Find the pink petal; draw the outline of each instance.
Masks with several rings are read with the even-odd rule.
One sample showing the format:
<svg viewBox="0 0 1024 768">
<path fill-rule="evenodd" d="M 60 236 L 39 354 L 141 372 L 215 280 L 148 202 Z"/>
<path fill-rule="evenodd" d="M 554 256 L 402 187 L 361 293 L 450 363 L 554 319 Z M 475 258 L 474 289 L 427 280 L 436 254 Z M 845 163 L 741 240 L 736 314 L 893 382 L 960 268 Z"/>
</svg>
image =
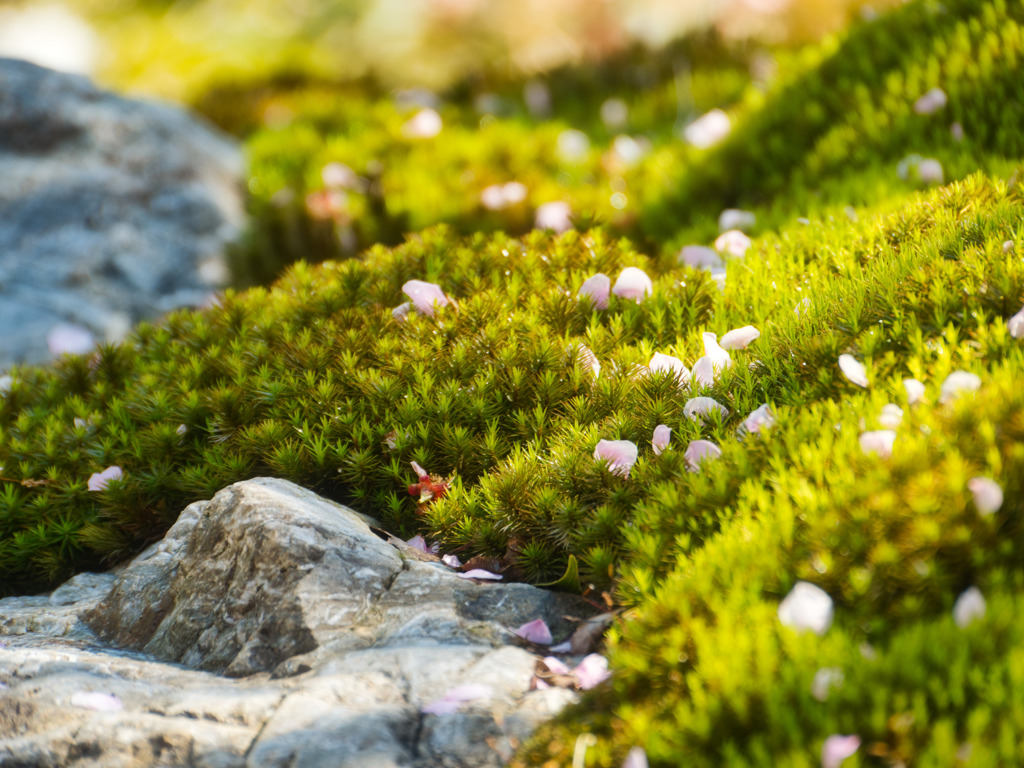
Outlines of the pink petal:
<svg viewBox="0 0 1024 768">
<path fill-rule="evenodd" d="M 879 430 L 861 433 L 859 440 L 862 451 L 866 454 L 874 453 L 885 460 L 891 456 L 896 435 L 895 430 Z"/>
<path fill-rule="evenodd" d="M 78 692 L 74 694 L 71 699 L 71 705 L 75 707 L 97 711 L 113 712 L 123 710 L 123 704 L 117 696 L 108 693 L 88 691 L 90 692 Z"/>
<path fill-rule="evenodd" d="M 426 108 L 419 111 L 402 126 L 402 133 L 406 138 L 419 139 L 433 138 L 439 134 L 443 127 L 443 120 L 434 109 Z"/>
<path fill-rule="evenodd" d="M 635 746 L 629 750 L 621 768 L 649 768 L 646 752 L 643 747 Z"/>
<path fill-rule="evenodd" d="M 493 688 L 487 685 L 470 683 L 457 686 L 449 690 L 440 698 L 421 708 L 421 712 L 434 715 L 451 714 L 457 711 L 462 703 L 492 698 L 494 694 Z"/>
<path fill-rule="evenodd" d="M 957 143 L 962 142 L 965 136 L 964 128 L 960 122 L 955 122 L 950 125 L 950 132 L 952 137 Z"/>
<path fill-rule="evenodd" d="M 553 640 L 550 630 L 546 623 L 541 619 L 536 619 L 522 625 L 515 630 L 514 634 L 530 642 L 545 645 L 550 645 Z"/>
<path fill-rule="evenodd" d="M 111 480 L 120 480 L 123 476 L 123 470 L 118 466 L 114 465 L 109 467 L 101 472 L 92 474 L 88 480 L 87 487 L 89 491 L 100 491 L 105 490 Z"/>
<path fill-rule="evenodd" d="M 690 442 L 684 454 L 684 457 L 688 464 L 691 472 L 699 472 L 701 463 L 706 460 L 715 460 L 721 457 L 722 453 L 720 448 L 712 442 L 705 440 L 698 440 Z"/>
<path fill-rule="evenodd" d="M 549 656 L 543 659 L 544 664 L 547 666 L 548 670 L 554 674 L 569 674 L 571 670 L 566 664 L 556 657 Z"/>
<path fill-rule="evenodd" d="M 719 217 L 718 222 L 719 232 L 743 230 L 751 230 L 756 224 L 756 213 L 740 209 L 730 208 L 722 211 Z"/>
<path fill-rule="evenodd" d="M 608 668 L 608 660 L 600 654 L 589 654 L 572 670 L 577 679 L 580 690 L 590 690 L 609 678 L 611 674 Z"/>
<path fill-rule="evenodd" d="M 424 714 L 443 715 L 452 714 L 456 713 L 459 709 L 461 702 L 453 701 L 448 701 L 442 698 L 421 707 L 420 711 Z"/>
<path fill-rule="evenodd" d="M 931 114 L 943 108 L 947 102 L 947 97 L 945 93 L 941 88 L 936 87 L 931 89 L 921 96 L 914 104 L 913 109 L 916 114 L 925 115 Z"/>
<path fill-rule="evenodd" d="M 705 356 L 698 359 L 694 364 L 692 371 L 692 382 L 699 387 L 709 388 L 713 386 L 715 378 L 715 373 L 712 361 Z"/>
<path fill-rule="evenodd" d="M 726 112 L 716 108 L 698 118 L 687 126 L 684 131 L 684 139 L 698 149 L 706 149 L 718 143 L 727 137 L 731 131 L 731 122 Z"/>
<path fill-rule="evenodd" d="M 741 328 L 732 330 L 724 334 L 720 342 L 721 348 L 725 350 L 738 349 L 744 349 L 761 335 L 759 330 L 753 326 L 748 325 Z"/>
<path fill-rule="evenodd" d="M 706 357 L 710 360 L 713 366 L 716 377 L 723 370 L 732 366 L 732 361 L 730 356 L 719 344 L 715 333 L 703 332 L 702 337 Z"/>
<path fill-rule="evenodd" d="M 689 245 L 682 248 L 678 257 L 678 262 L 694 268 L 711 270 L 712 269 L 724 267 L 724 263 L 718 253 L 714 250 L 705 246 L 697 245 Z"/>
<path fill-rule="evenodd" d="M 559 234 L 572 228 L 571 211 L 569 204 L 562 201 L 554 201 L 540 205 L 537 209 L 535 215 L 535 229 L 549 229 Z"/>
<path fill-rule="evenodd" d="M 444 564 L 451 568 L 456 569 L 461 568 L 462 564 L 460 560 L 457 555 L 451 554 L 445 555 L 440 558 Z"/>
<path fill-rule="evenodd" d="M 821 762 L 822 768 L 838 768 L 844 760 L 856 753 L 860 745 L 860 738 L 855 735 L 842 735 L 834 734 L 825 739 L 822 749 Z"/>
<path fill-rule="evenodd" d="M 972 373 L 964 371 L 955 371 L 946 378 L 941 387 L 940 397 L 939 402 L 944 404 L 958 397 L 961 393 L 977 391 L 981 386 L 981 379 L 976 375 Z"/>
<path fill-rule="evenodd" d="M 984 477 L 974 477 L 968 481 L 967 485 L 973 496 L 975 506 L 982 515 L 991 515 L 1000 509 L 1003 503 L 1004 497 L 1003 491 L 1000 485 L 992 479 Z"/>
<path fill-rule="evenodd" d="M 944 175 L 942 167 L 939 161 L 933 158 L 925 158 L 917 165 L 917 173 L 921 182 L 927 184 L 941 184 L 944 179 Z"/>
<path fill-rule="evenodd" d="M 725 253 L 738 258 L 742 258 L 750 247 L 752 242 L 750 238 L 738 229 L 732 229 L 720 235 L 714 242 L 714 246 L 717 251 L 721 253 Z"/>
<path fill-rule="evenodd" d="M 883 406 L 878 420 L 880 425 L 888 429 L 895 429 L 902 423 L 903 415 L 903 410 L 896 404 L 890 403 Z"/>
<path fill-rule="evenodd" d="M 632 441 L 624 440 L 611 441 L 601 439 L 594 450 L 594 460 L 607 462 L 608 470 L 613 474 L 628 477 L 631 469 L 638 457 L 638 448 Z"/>
<path fill-rule="evenodd" d="M 471 570 L 461 573 L 456 574 L 459 578 L 468 579 L 493 580 L 502 580 L 504 576 L 482 569 L 471 569 Z"/>
<path fill-rule="evenodd" d="M 647 368 L 652 372 L 669 372 L 674 374 L 680 383 L 687 383 L 690 377 L 690 372 L 679 358 L 658 352 L 652 356 Z"/>
<path fill-rule="evenodd" d="M 613 293 L 621 298 L 632 299 L 639 303 L 643 301 L 645 297 L 653 293 L 653 283 L 647 274 L 642 270 L 636 267 L 628 267 L 623 270 L 612 289 Z"/>
<path fill-rule="evenodd" d="M 412 310 L 413 306 L 411 302 L 405 302 L 391 309 L 393 317 L 400 322 L 405 320 L 409 312 Z"/>
<path fill-rule="evenodd" d="M 49 330 L 47 337 L 47 344 L 50 351 L 53 355 L 68 354 L 84 354 L 90 352 L 95 345 L 95 339 L 92 333 L 84 327 L 68 323 L 58 323 Z"/>
<path fill-rule="evenodd" d="M 702 396 L 689 399 L 684 406 L 684 414 L 687 419 L 704 423 L 705 417 L 716 412 L 724 419 L 730 411 L 712 398 Z"/>
<path fill-rule="evenodd" d="M 775 425 L 776 419 L 768 404 L 762 404 L 748 416 L 741 426 L 742 431 L 753 434 L 759 433 L 763 429 L 769 428 Z"/>
<path fill-rule="evenodd" d="M 668 446 L 670 442 L 671 430 L 667 425 L 661 424 L 656 427 L 653 434 L 652 445 L 654 451 L 656 455 L 660 455 Z"/>
<path fill-rule="evenodd" d="M 852 383 L 858 386 L 867 388 L 870 385 L 866 375 L 866 368 L 850 354 L 844 354 L 839 357 L 838 363 L 841 370 L 845 377 Z"/>
<path fill-rule="evenodd" d="M 423 552 L 428 552 L 428 547 L 426 541 L 422 535 L 418 534 L 405 542 L 410 546 Z"/>
<path fill-rule="evenodd" d="M 608 299 L 611 286 L 611 282 L 609 277 L 602 273 L 597 273 L 586 280 L 581 287 L 578 293 L 579 298 L 589 297 L 592 301 L 595 307 L 599 309 L 606 309 L 608 305 Z"/>
<path fill-rule="evenodd" d="M 410 280 L 403 285 L 402 290 L 411 300 L 416 310 L 425 316 L 433 317 L 437 306 L 443 307 L 449 304 L 449 300 L 438 285 L 418 280 Z"/>
</svg>

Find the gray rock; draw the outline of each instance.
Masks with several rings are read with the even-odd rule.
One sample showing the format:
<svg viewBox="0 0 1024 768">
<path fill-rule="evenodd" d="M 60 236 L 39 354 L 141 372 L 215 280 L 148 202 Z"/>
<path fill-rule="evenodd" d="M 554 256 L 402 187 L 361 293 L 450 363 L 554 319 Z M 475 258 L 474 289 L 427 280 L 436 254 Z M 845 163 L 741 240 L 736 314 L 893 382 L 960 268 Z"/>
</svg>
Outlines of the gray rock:
<svg viewBox="0 0 1024 768">
<path fill-rule="evenodd" d="M 236 236 L 242 221 L 242 157 L 235 144 L 179 109 L 166 105 L 125 99 L 99 90 L 83 77 L 59 73 L 12 59 L 0 59 L 0 240 L 4 245 L 0 274 L 0 370 L 16 362 L 40 363 L 52 357 L 46 342 L 48 331 L 61 321 L 85 327 L 98 339 L 120 337 L 134 323 L 180 306 L 202 304 L 227 278 L 223 248 Z"/>
<path fill-rule="evenodd" d="M 362 516 L 283 480 L 258 479 L 235 484 L 208 501 L 190 505 L 164 539 L 112 574 L 81 574 L 48 596 L 0 599 L 0 765 L 152 766 L 179 765 L 242 768 L 370 766 L 412 768 L 502 766 L 538 724 L 554 716 L 577 695 L 568 689 L 530 690 L 538 655 L 515 643 L 510 629 L 535 618 L 545 618 L 559 641 L 572 629 L 565 616 L 583 617 L 593 611 L 578 599 L 519 584 L 477 584 L 460 579 L 442 564 L 411 559 L 376 535 Z M 422 709 L 457 685 L 483 685 L 487 694 L 447 714 L 425 714 Z M 95 705 L 121 707 L 109 712 L 85 708 Z"/>
</svg>

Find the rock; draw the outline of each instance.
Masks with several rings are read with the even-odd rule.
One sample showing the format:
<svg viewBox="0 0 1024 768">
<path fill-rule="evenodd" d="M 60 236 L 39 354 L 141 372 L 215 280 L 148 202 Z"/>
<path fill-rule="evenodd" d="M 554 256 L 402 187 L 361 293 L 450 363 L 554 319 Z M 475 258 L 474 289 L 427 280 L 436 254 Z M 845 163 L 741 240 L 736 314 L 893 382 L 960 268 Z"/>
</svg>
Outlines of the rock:
<svg viewBox="0 0 1024 768">
<path fill-rule="evenodd" d="M 136 322 L 182 306 L 203 304 L 228 278 L 223 248 L 237 235 L 242 221 L 241 154 L 233 143 L 179 109 L 166 105 L 125 99 L 98 89 L 82 76 L 58 73 L 18 60 L 0 59 L 0 240 L 5 246 L 0 278 L 0 370 L 16 362 L 37 363 L 49 359 L 46 340 L 51 329 L 61 323 L 85 328 L 99 339 L 118 339 Z"/>
<path fill-rule="evenodd" d="M 562 641 L 575 625 L 564 617 L 586 617 L 594 611 L 580 599 L 519 584 L 477 584 L 460 579 L 443 564 L 410 559 L 375 534 L 364 517 L 283 480 L 257 479 L 236 484 L 186 509 L 164 539 L 110 574 L 81 574 L 48 596 L 0 599 L 0 765 L 152 766 L 175 765 L 258 767 L 381 766 L 501 766 L 539 723 L 554 716 L 578 695 L 566 689 L 529 690 L 539 656 L 516 644 L 511 630 L 530 619 L 543 618 Z M 467 683 L 487 692 L 447 714 L 425 714 L 422 708 Z"/>
</svg>

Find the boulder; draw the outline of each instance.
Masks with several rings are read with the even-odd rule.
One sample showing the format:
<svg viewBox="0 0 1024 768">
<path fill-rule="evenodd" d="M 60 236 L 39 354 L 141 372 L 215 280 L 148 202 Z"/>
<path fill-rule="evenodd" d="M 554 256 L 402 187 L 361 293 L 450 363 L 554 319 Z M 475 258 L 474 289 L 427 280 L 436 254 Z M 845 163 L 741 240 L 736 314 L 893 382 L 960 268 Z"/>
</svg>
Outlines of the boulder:
<svg viewBox="0 0 1024 768">
<path fill-rule="evenodd" d="M 242 222 L 242 157 L 237 145 L 177 107 L 127 99 L 102 91 L 82 76 L 54 72 L 23 61 L 0 58 L 0 241 L 5 245 L 0 278 L 0 371 L 14 363 L 42 363 L 52 356 L 46 340 L 55 328 L 87 329 L 97 340 L 121 338 L 134 323 L 182 306 L 203 304 L 228 278 L 224 249 L 237 235 Z"/>
<path fill-rule="evenodd" d="M 103 766 L 391 766 L 501 766 L 535 727 L 578 697 L 566 688 L 531 690 L 540 650 L 518 640 L 511 630 L 528 621 L 543 617 L 560 641 L 593 609 L 577 598 L 522 585 L 466 581 L 439 562 L 417 560 L 377 535 L 369 519 L 285 481 L 262 478 L 238 483 L 185 510 L 163 540 L 109 574 L 81 574 L 48 596 L 0 599 L 0 764 Z M 428 706 L 464 685 L 473 693 L 448 709 Z"/>
</svg>

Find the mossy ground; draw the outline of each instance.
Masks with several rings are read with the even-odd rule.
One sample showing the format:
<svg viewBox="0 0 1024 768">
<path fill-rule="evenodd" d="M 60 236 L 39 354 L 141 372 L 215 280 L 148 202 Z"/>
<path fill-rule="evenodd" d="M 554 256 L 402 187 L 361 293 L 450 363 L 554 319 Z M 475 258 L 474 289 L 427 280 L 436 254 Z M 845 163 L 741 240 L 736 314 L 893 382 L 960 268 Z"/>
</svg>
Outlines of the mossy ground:
<svg viewBox="0 0 1024 768">
<path fill-rule="evenodd" d="M 402 137 L 400 107 L 346 93 L 327 103 L 300 92 L 269 97 L 297 109 L 289 127 L 254 132 L 256 247 L 271 255 L 270 273 L 308 247 L 314 259 L 340 254 L 335 219 L 316 249 L 301 239 L 274 241 L 272 232 L 310 232 L 310 218 L 283 230 L 270 192 L 289 184 L 297 201 L 316 190 L 325 163 L 382 160 L 383 199 L 346 213 L 361 245 L 418 230 L 395 248 L 375 244 L 355 259 L 294 264 L 273 286 L 225 295 L 217 306 L 140 327 L 128 342 L 42 368 L 18 369 L 0 407 L 0 583 L 6 593 L 42 589 L 77 571 L 123 557 L 163 534 L 184 505 L 238 479 L 266 474 L 289 478 L 376 515 L 393 531 L 436 539 L 445 552 L 493 557 L 513 576 L 539 584 L 558 578 L 575 557 L 584 584 L 627 609 L 609 637 L 613 679 L 524 746 L 518 764 L 568 765 L 584 734 L 596 736 L 586 765 L 617 766 L 632 745 L 645 745 L 652 764 L 816 766 L 828 735 L 858 734 L 862 748 L 843 765 L 991 766 L 1024 764 L 1024 591 L 1024 394 L 1018 384 L 1024 353 L 1007 322 L 1024 304 L 1024 187 L 1021 182 L 1020 5 L 966 0 L 944 4 L 913 3 L 789 61 L 775 86 L 745 85 L 733 58 L 707 76 L 701 111 L 738 97 L 731 139 L 708 152 L 680 146 L 666 116 L 679 108 L 669 68 L 634 100 L 629 134 L 649 139 L 652 150 L 629 172 L 600 157 L 617 133 L 596 119 L 603 92 L 541 120 L 515 108 L 484 123 L 465 99 L 441 110 L 446 126 L 429 150 Z M 744 257 L 727 259 L 725 285 L 675 259 L 676 245 L 710 240 L 718 211 L 736 203 L 757 211 L 759 234 Z M 750 324 L 763 334 L 710 387 L 685 389 L 670 375 L 644 373 L 655 351 L 693 363 L 702 353 L 701 336 Z M 821 586 L 835 603 L 835 624 L 822 636 L 781 625 L 778 604 L 798 580 Z M 653 277 L 653 294 L 640 303 L 612 296 L 606 310 L 576 296 L 584 280 L 600 271 L 614 278 L 631 265 Z M 478 187 L 455 182 L 469 169 L 479 184 L 522 178 L 531 194 L 520 211 L 481 212 Z M 458 304 L 400 321 L 391 313 L 411 278 L 438 283 Z M 532 207 L 549 195 L 570 200 L 587 224 L 560 236 L 530 230 Z M 451 480 L 449 495 L 419 510 L 407 492 L 413 461 Z M 641 453 L 628 478 L 613 473 L 591 456 L 599 439 L 632 439 Z M 898 160 L 913 153 L 940 158 L 949 184 L 929 188 L 896 175 Z M 889 403 L 903 410 L 890 457 L 865 453 L 859 436 L 880 428 Z M 557 156 L 558 133 L 584 125 L 593 142 L 575 177 Z M 966 628 L 953 622 L 953 602 L 970 586 L 982 590 L 988 611 Z M 996 479 L 1005 494 L 999 510 L 983 515 L 968 485 L 976 476 Z M 682 452 L 696 438 L 719 444 L 722 457 L 691 473 Z M 701 422 L 687 419 L 683 406 L 697 393 L 712 397 L 729 411 Z M 979 375 L 980 390 L 948 400 L 940 388 L 954 370 Z M 937 84 L 950 96 L 942 111 L 916 115 L 913 100 Z M 778 423 L 755 435 L 738 428 L 761 403 L 770 404 Z M 635 217 L 604 205 L 615 178 L 626 180 Z M 851 384 L 836 364 L 844 352 L 865 363 L 869 387 Z M 87 491 L 89 475 L 116 463 L 126 474 L 102 492 Z M 649 442 L 658 423 L 673 427 L 671 446 L 658 456 Z M 824 695 L 813 682 L 821 669 L 838 670 L 843 680 Z M 923 381 L 925 396 L 911 404 L 903 380 Z M 582 347 L 602 364 L 595 378 Z"/>
</svg>

